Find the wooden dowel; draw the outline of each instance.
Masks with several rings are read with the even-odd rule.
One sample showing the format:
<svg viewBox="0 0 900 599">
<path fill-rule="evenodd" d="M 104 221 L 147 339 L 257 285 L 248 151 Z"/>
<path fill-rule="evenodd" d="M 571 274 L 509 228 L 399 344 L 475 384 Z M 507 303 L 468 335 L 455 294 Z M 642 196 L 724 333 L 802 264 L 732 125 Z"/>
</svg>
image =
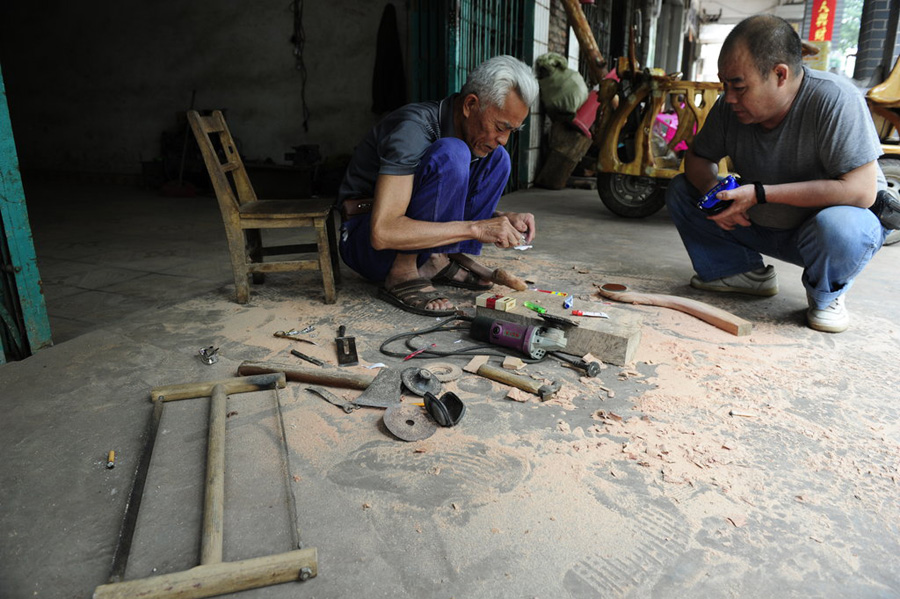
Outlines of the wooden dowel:
<svg viewBox="0 0 900 599">
<path fill-rule="evenodd" d="M 215 386 L 222 385 L 225 389 L 225 394 L 230 394 L 270 389 L 275 385 L 279 388 L 285 388 L 286 380 L 284 376 L 278 376 L 278 371 L 268 371 L 272 373 L 264 376 L 250 376 L 203 382 L 168 385 L 151 389 L 151 400 L 170 401 L 206 397 L 210 397 Z"/>
<path fill-rule="evenodd" d="M 223 385 L 216 385 L 213 389 L 209 409 L 209 417 L 204 509 L 203 516 L 200 564 L 220 563 L 223 558 L 224 481 L 225 455 L 225 436 L 227 396 Z"/>
<path fill-rule="evenodd" d="M 233 562 L 226 562 L 198 566 L 186 571 L 100 586 L 95 589 L 92 599 L 133 599 L 137 597 L 144 599 L 198 599 L 310 578 L 317 576 L 317 552 L 315 547 Z"/>
</svg>

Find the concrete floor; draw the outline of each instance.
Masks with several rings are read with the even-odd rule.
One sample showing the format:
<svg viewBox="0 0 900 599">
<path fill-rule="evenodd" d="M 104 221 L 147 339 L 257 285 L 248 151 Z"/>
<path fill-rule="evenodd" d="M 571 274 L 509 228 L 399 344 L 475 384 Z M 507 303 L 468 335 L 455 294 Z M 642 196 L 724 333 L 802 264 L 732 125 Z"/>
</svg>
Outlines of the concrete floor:
<svg viewBox="0 0 900 599">
<path fill-rule="evenodd" d="M 857 281 L 848 299 L 853 328 L 840 336 L 817 333 L 804 327 L 805 298 L 798 268 L 775 261 L 783 290 L 771 300 L 710 297 L 687 287 L 692 268 L 665 211 L 641 222 L 613 218 L 592 190 L 526 191 L 503 198 L 505 209 L 534 211 L 539 222 L 535 248 L 523 254 L 487 248 L 484 260 L 545 285 L 573 292 L 584 306 L 594 306 L 593 283 L 621 281 L 637 291 L 675 294 L 709 302 L 756 323 L 752 336 L 736 338 L 684 314 L 653 307 L 602 306 L 636 311 L 644 320 L 641 345 L 633 365 L 606 367 L 599 380 L 613 395 L 556 364 L 529 365 L 527 370 L 565 381 L 578 395 L 570 401 L 516 403 L 505 399 L 506 387 L 469 375 L 449 385 L 469 406 L 461 425 L 414 444 L 397 441 L 384 429 L 378 409 L 344 413 L 292 382 L 279 393 L 287 433 L 290 495 L 286 489 L 273 391 L 246 393 L 229 397 L 224 558 L 227 562 L 291 550 L 293 529 L 298 527 L 303 546 L 318 549 L 317 578 L 244 592 L 239 597 L 900 597 L 900 431 L 895 360 L 900 342 L 897 270 L 900 245 L 884 248 Z M 175 199 L 129 188 L 34 183 L 26 193 L 55 345 L 24 361 L 0 366 L 0 597 L 86 597 L 107 579 L 150 412 L 149 390 L 160 385 L 230 378 L 244 359 L 293 363 L 294 342 L 273 338 L 274 331 L 310 324 L 320 345 L 299 348 L 334 363 L 331 339 L 340 323 L 356 336 L 363 363 L 403 364 L 379 352 L 379 344 L 397 332 L 430 326 L 435 319 L 407 315 L 373 298 L 375 289 L 345 269 L 337 305 L 324 306 L 317 273 L 271 276 L 244 307 L 232 302 L 233 286 L 219 213 L 212 198 Z M 136 579 L 186 570 L 198 563 L 206 430 L 206 399 L 166 403 L 125 578 Z M 196 352 L 209 344 L 220 348 L 220 362 L 202 365 Z M 455 290 L 450 296 L 462 304 L 474 295 Z M 117 451 L 116 468 L 105 468 L 110 449 Z M 296 506 L 297 522 L 291 522 L 288 501 Z"/>
</svg>

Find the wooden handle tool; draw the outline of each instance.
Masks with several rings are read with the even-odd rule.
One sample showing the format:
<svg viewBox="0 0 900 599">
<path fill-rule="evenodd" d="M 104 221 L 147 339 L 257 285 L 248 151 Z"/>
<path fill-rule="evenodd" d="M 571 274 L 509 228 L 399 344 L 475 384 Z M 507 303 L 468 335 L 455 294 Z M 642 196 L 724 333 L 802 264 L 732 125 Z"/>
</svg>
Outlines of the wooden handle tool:
<svg viewBox="0 0 900 599">
<path fill-rule="evenodd" d="M 560 388 L 560 383 L 546 384 L 524 376 L 514 374 L 507 370 L 488 364 L 483 364 L 477 369 L 477 374 L 498 382 L 515 387 L 539 396 L 543 402 L 551 398 Z"/>
</svg>

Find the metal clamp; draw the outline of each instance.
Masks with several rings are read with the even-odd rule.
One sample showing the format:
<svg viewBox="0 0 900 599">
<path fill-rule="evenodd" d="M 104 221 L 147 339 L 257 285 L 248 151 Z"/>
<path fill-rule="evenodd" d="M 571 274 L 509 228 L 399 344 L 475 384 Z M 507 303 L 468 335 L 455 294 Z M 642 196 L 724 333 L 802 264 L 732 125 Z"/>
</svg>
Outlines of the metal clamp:
<svg viewBox="0 0 900 599">
<path fill-rule="evenodd" d="M 218 362 L 218 357 L 217 353 L 219 350 L 219 348 L 214 348 L 213 345 L 205 348 L 201 348 L 198 353 L 202 362 L 207 365 L 211 365 Z"/>
</svg>

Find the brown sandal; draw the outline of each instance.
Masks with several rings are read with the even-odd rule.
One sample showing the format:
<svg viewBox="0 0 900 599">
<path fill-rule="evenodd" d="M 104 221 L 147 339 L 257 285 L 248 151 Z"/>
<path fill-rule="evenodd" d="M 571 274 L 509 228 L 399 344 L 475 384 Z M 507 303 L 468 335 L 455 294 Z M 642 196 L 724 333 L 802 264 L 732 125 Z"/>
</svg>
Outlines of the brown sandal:
<svg viewBox="0 0 900 599">
<path fill-rule="evenodd" d="M 474 273 L 451 259 L 449 264 L 434 276 L 431 280 L 432 284 L 442 285 L 477 291 L 485 291 L 493 288 L 493 283 L 483 284 L 479 282 L 480 278 Z M 453 279 L 460 269 L 464 270 L 467 274 L 466 278 L 462 280 Z"/>
<path fill-rule="evenodd" d="M 433 316 L 447 316 L 456 314 L 457 308 L 442 310 L 431 310 L 423 307 L 433 300 L 440 299 L 449 299 L 439 291 L 422 291 L 433 284 L 425 278 L 417 278 L 402 282 L 389 289 L 379 287 L 378 294 L 380 298 L 393 304 L 405 311 L 420 315 Z"/>
</svg>

